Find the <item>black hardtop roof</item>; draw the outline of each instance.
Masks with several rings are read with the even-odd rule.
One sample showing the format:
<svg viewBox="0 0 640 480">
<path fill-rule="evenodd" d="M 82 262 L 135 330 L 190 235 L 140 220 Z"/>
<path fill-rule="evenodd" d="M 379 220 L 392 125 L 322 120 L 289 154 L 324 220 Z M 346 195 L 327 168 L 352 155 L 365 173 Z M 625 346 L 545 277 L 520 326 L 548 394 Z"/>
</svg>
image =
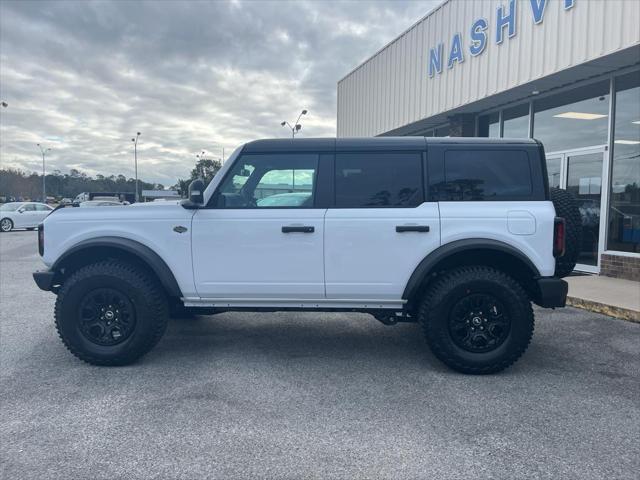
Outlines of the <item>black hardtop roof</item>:
<svg viewBox="0 0 640 480">
<path fill-rule="evenodd" d="M 264 139 L 252 141 L 244 145 L 243 152 L 249 153 L 254 152 L 273 152 L 294 151 L 298 152 L 366 150 L 408 150 L 423 149 L 425 144 L 453 144 L 476 145 L 510 145 L 519 144 L 534 145 L 538 142 L 533 139 L 525 139 L 470 137 L 429 137 L 407 136 L 401 137 L 381 136 L 383 137 L 347 138 L 328 138 Z"/>
</svg>

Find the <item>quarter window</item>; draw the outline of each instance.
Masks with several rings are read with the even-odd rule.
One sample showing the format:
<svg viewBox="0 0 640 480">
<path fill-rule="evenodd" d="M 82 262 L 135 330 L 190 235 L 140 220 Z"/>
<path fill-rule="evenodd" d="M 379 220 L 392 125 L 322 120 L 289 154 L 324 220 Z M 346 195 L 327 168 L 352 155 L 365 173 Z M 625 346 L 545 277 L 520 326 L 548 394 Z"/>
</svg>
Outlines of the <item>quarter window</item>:
<svg viewBox="0 0 640 480">
<path fill-rule="evenodd" d="M 379 153 L 342 153 L 336 155 L 335 189 L 336 207 L 347 208 L 367 208 L 389 207 L 406 208 L 415 207 L 423 203 L 422 168 L 422 155 L 418 153 L 407 153 L 381 152 Z"/>
<path fill-rule="evenodd" d="M 511 150 L 452 150 L 446 152 L 444 161 L 445 181 L 434 186 L 435 194 L 440 201 L 471 201 L 494 200 L 522 200 L 532 197 L 532 188 L 531 169 L 528 155 L 525 151 Z"/>
</svg>

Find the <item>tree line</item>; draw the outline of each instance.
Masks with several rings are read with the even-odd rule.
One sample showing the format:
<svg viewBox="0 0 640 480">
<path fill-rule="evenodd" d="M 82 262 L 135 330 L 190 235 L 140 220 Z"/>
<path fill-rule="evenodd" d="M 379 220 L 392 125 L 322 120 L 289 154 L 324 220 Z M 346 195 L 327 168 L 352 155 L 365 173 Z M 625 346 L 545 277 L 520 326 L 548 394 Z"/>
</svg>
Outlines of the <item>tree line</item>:
<svg viewBox="0 0 640 480">
<path fill-rule="evenodd" d="M 81 192 L 112 192 L 131 193 L 135 192 L 135 179 L 126 177 L 120 174 L 107 176 L 99 174 L 93 177 L 76 169 L 71 169 L 68 174 L 57 170 L 45 175 L 47 197 L 66 198 L 73 198 Z M 42 175 L 35 172 L 27 172 L 20 170 L 19 169 L 0 169 L 0 197 L 31 200 L 42 199 Z M 200 158 L 196 163 L 188 179 L 178 179 L 175 185 L 169 187 L 178 191 L 183 197 L 187 195 L 189 182 L 200 177 L 207 185 L 221 167 L 221 162 L 217 160 Z M 139 179 L 139 190 L 162 190 L 166 187 L 159 183 L 146 182 Z"/>
<path fill-rule="evenodd" d="M 73 198 L 81 192 L 116 192 L 131 193 L 135 192 L 135 179 L 127 178 L 123 175 L 114 175 L 106 176 L 99 174 L 94 177 L 88 175 L 76 169 L 71 169 L 69 173 L 63 173 L 58 170 L 45 175 L 47 197 L 66 198 Z M 34 172 L 30 173 L 15 169 L 0 169 L 0 196 L 34 200 L 42 198 L 42 175 Z M 139 189 L 164 189 L 163 185 L 139 180 Z"/>
</svg>

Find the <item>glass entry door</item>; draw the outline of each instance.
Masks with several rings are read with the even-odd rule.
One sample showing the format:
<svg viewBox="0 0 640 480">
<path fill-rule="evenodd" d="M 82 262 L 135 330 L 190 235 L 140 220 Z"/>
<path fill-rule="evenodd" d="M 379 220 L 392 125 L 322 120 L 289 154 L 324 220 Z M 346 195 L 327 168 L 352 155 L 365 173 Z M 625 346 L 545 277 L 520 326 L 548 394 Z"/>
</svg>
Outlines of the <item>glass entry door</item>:
<svg viewBox="0 0 640 480">
<path fill-rule="evenodd" d="M 547 167 L 550 187 L 560 187 L 572 193 L 577 202 L 582 218 L 582 237 L 576 270 L 598 273 L 600 254 L 603 250 L 605 226 L 602 211 L 602 183 L 604 160 L 606 146 L 598 146 L 562 152 L 557 152 L 547 155 Z"/>
</svg>

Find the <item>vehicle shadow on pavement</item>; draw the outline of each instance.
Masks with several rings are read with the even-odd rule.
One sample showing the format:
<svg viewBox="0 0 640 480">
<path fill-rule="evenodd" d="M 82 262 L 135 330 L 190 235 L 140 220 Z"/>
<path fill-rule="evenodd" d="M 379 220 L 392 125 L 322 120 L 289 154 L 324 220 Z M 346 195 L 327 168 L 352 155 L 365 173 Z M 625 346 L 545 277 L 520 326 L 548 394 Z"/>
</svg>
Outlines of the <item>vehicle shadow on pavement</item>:
<svg viewBox="0 0 640 480">
<path fill-rule="evenodd" d="M 297 361 L 304 362 L 320 359 L 336 362 L 398 362 L 441 371 L 448 371 L 431 353 L 426 345 L 421 327 L 414 323 L 400 323 L 394 326 L 382 325 L 370 315 L 358 313 L 307 313 L 291 312 L 269 313 L 235 312 L 208 316 L 172 320 L 163 339 L 152 353 L 155 362 L 161 357 L 172 357 L 181 361 L 192 357 L 204 362 L 202 355 L 209 355 L 211 360 L 218 356 L 235 355 L 277 362 Z"/>
</svg>

